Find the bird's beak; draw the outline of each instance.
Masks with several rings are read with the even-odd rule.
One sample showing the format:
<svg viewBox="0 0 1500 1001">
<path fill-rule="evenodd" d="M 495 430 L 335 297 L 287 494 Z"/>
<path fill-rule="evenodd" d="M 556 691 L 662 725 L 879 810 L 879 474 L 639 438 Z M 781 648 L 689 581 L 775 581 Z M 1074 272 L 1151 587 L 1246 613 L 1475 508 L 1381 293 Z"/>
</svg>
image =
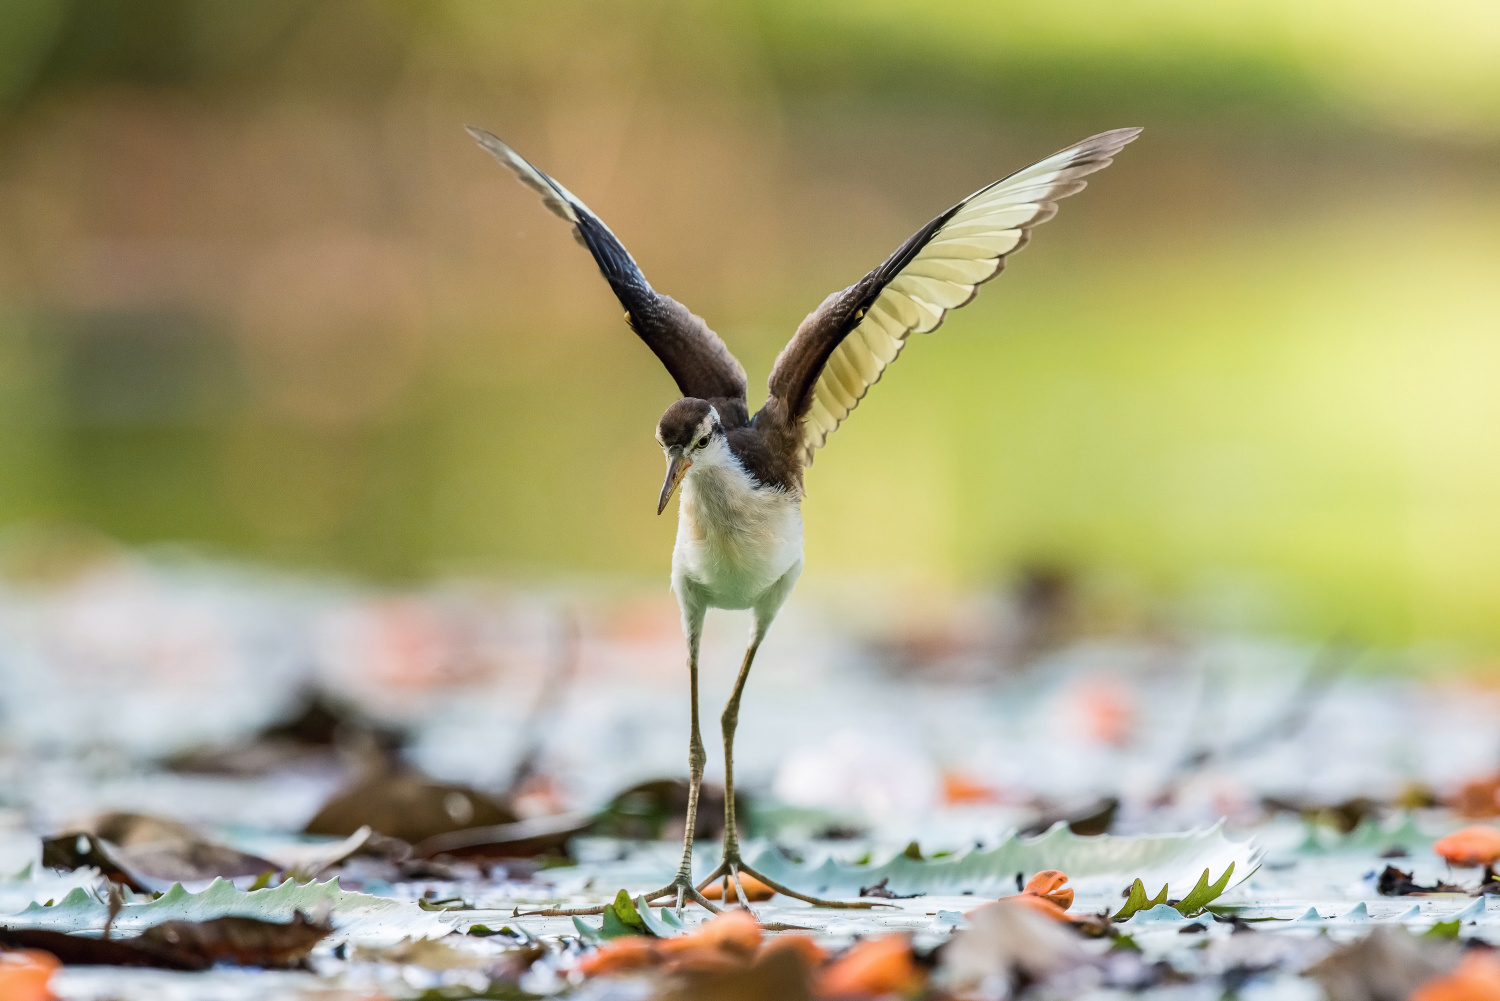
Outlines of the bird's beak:
<svg viewBox="0 0 1500 1001">
<path fill-rule="evenodd" d="M 693 464 L 691 460 L 679 455 L 674 455 L 669 458 L 666 476 L 659 498 L 658 509 L 658 516 L 662 513 L 671 497 L 688 470 Z"/>
</svg>

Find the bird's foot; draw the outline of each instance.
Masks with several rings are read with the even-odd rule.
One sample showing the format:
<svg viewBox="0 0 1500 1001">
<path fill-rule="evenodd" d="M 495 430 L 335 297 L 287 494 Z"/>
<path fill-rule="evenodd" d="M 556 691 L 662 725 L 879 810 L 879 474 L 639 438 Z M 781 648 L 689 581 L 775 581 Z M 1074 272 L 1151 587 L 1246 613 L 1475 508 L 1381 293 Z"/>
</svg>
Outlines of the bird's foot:
<svg viewBox="0 0 1500 1001">
<path fill-rule="evenodd" d="M 680 915 L 685 902 L 689 900 L 700 904 L 713 913 L 719 913 L 720 909 L 705 898 L 693 884 L 690 873 L 679 873 L 673 882 L 661 888 L 641 895 L 644 902 L 649 903 L 666 898 L 675 898 L 676 909 Z M 534 916 L 598 916 L 613 905 L 607 904 L 574 908 L 554 908 L 522 912 L 517 908 L 513 916 L 521 917 Z"/>
<path fill-rule="evenodd" d="M 749 903 L 740 878 L 742 874 L 751 877 L 776 892 L 808 903 L 816 907 L 843 909 L 865 909 L 894 906 L 867 900 L 847 901 L 829 900 L 808 895 L 791 889 L 768 877 L 744 863 L 736 847 L 726 850 L 725 858 L 711 874 L 699 883 L 697 890 L 701 890 L 720 878 L 726 881 L 724 900 L 728 900 L 728 889 L 731 884 L 741 905 L 750 911 Z"/>
<path fill-rule="evenodd" d="M 675 910 L 680 917 L 684 906 L 688 900 L 699 904 L 712 913 L 720 913 L 720 909 L 702 895 L 700 887 L 695 887 L 689 871 L 680 871 L 674 881 L 661 889 L 645 896 L 646 903 L 665 897 L 675 897 Z"/>
</svg>

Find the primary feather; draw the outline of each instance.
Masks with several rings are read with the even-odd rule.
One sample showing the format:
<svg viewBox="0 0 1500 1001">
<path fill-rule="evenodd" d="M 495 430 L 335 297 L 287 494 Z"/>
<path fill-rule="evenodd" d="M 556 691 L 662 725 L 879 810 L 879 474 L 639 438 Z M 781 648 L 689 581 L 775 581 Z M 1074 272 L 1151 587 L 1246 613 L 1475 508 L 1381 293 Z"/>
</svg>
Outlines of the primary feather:
<svg viewBox="0 0 1500 1001">
<path fill-rule="evenodd" d="M 572 225 L 575 238 L 589 251 L 624 308 L 629 325 L 660 359 L 684 396 L 710 400 L 717 407 L 728 425 L 742 425 L 748 422 L 745 372 L 720 338 L 702 320 L 677 301 L 654 290 L 630 254 L 607 226 L 579 199 L 492 134 L 476 127 L 466 128 L 470 135 L 524 184 L 541 195 L 546 208 Z"/>
<path fill-rule="evenodd" d="M 802 422 L 802 463 L 810 465 L 816 452 L 899 355 L 911 333 L 935 331 L 949 311 L 972 301 L 980 285 L 1001 272 L 1007 256 L 1023 248 L 1033 228 L 1054 216 L 1058 201 L 1085 188 L 1084 176 L 1108 166 L 1116 153 L 1142 130 L 1131 128 L 1098 134 L 977 191 L 923 227 L 889 259 L 856 284 L 827 298 L 802 324 L 773 367 L 769 388 L 780 412 Z"/>
</svg>

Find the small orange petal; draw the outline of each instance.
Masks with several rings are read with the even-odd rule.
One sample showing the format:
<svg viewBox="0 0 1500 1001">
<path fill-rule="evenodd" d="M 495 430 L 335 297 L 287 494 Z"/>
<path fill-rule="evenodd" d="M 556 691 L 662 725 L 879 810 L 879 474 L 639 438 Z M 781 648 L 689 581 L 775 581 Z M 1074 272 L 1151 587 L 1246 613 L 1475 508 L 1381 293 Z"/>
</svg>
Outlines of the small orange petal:
<svg viewBox="0 0 1500 1001">
<path fill-rule="evenodd" d="M 774 952 L 791 951 L 799 953 L 803 958 L 807 967 L 813 969 L 820 967 L 828 958 L 827 952 L 810 936 L 798 934 L 783 934 L 769 940 L 762 946 L 760 954 L 762 958 Z"/>
<path fill-rule="evenodd" d="M 907 993 L 920 983 L 920 974 L 913 959 L 907 937 L 903 935 L 887 935 L 858 942 L 823 971 L 816 983 L 816 995 L 825 998 L 895 994 Z"/>
<path fill-rule="evenodd" d="M 743 957 L 711 946 L 699 943 L 696 947 L 688 948 L 675 952 L 667 959 L 662 968 L 665 972 L 676 973 L 685 972 L 711 974 L 720 973 L 731 973 L 747 969 L 748 963 Z"/>
<path fill-rule="evenodd" d="M 1456 811 L 1466 817 L 1478 819 L 1500 816 L 1500 776 L 1491 776 L 1470 781 L 1461 787 L 1450 803 Z"/>
<path fill-rule="evenodd" d="M 704 949 L 714 951 L 747 960 L 754 955 L 761 943 L 763 935 L 762 929 L 754 917 L 746 911 L 737 909 L 723 912 L 701 925 L 691 934 L 661 941 L 659 948 L 664 954 L 674 954 Z"/>
<path fill-rule="evenodd" d="M 954 772 L 945 772 L 943 776 L 943 797 L 947 804 L 996 804 L 1002 799 L 996 790 L 962 774 Z"/>
<path fill-rule="evenodd" d="M 1026 907 L 1046 916 L 1061 921 L 1069 920 L 1063 907 L 1049 898 L 1027 893 L 1001 898 L 1001 901 L 1012 902 Z"/>
<path fill-rule="evenodd" d="M 1064 887 L 1068 880 L 1067 875 L 1057 870 L 1044 870 L 1034 875 L 1026 884 L 1022 892 L 1049 900 L 1064 910 L 1070 907 L 1074 898 L 1074 890 Z"/>
<path fill-rule="evenodd" d="M 656 940 L 643 936 L 626 936 L 604 943 L 597 951 L 586 957 L 578 964 L 577 969 L 588 977 L 612 974 L 656 965 L 660 960 Z"/>
<path fill-rule="evenodd" d="M 775 895 L 776 891 L 753 877 L 742 873 L 739 879 L 747 899 L 752 902 L 756 902 L 768 900 Z M 702 891 L 704 897 L 711 900 L 718 900 L 723 898 L 723 880 L 716 880 Z M 730 901 L 736 901 L 738 897 L 731 884 L 729 895 Z"/>
<path fill-rule="evenodd" d="M 1452 864 L 1463 866 L 1490 865 L 1500 859 L 1500 830 L 1484 826 L 1470 826 L 1441 838 L 1433 844 L 1433 851 Z"/>
<path fill-rule="evenodd" d="M 1475 950 L 1466 953 L 1456 969 L 1449 973 L 1430 980 L 1418 987 L 1410 996 L 1409 1001 L 1497 1001 L 1500 997 L 1500 959 L 1489 953 Z"/>
<path fill-rule="evenodd" d="M 0 951 L 0 997 L 10 1001 L 48 1001 L 52 996 L 48 989 L 48 983 L 53 973 L 60 965 L 57 959 L 49 953 L 36 950 L 16 950 L 12 951 Z"/>
</svg>

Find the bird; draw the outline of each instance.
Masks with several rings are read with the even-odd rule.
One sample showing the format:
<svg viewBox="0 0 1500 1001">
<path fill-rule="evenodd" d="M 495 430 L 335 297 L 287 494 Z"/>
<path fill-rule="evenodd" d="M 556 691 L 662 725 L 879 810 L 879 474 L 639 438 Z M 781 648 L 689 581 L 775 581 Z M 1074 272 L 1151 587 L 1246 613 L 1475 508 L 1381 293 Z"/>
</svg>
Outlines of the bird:
<svg viewBox="0 0 1500 1001">
<path fill-rule="evenodd" d="M 1032 229 L 1054 216 L 1058 200 L 1084 190 L 1086 176 L 1102 169 L 1143 130 L 1125 127 L 1094 135 L 975 191 L 929 221 L 864 277 L 827 297 L 802 321 L 771 367 L 766 402 L 751 415 L 744 368 L 708 324 L 676 300 L 655 290 L 619 239 L 581 200 L 494 135 L 472 125 L 467 132 L 561 218 L 591 255 L 625 311 L 625 322 L 665 366 L 681 395 L 661 415 L 654 433 L 667 465 L 657 504 L 659 516 L 680 489 L 677 529 L 671 563 L 671 586 L 680 607 L 690 687 L 689 791 L 682 859 L 672 883 L 643 896 L 647 902 L 675 896 L 678 911 L 687 899 L 717 911 L 701 890 L 720 879 L 748 909 L 741 876 L 753 877 L 772 889 L 818 906 L 867 907 L 871 902 L 823 900 L 788 888 L 748 865 L 742 856 L 735 813 L 733 749 L 743 691 L 758 649 L 802 572 L 804 475 L 816 454 L 901 353 L 911 334 L 935 331 L 949 312 L 968 303 L 1029 240 Z M 721 720 L 725 764 L 724 843 L 719 866 L 696 883 L 691 872 L 699 797 L 706 756 L 699 723 L 699 646 L 706 613 L 711 608 L 751 611 L 751 636 Z M 603 908 L 576 908 L 536 913 L 595 914 Z"/>
</svg>

